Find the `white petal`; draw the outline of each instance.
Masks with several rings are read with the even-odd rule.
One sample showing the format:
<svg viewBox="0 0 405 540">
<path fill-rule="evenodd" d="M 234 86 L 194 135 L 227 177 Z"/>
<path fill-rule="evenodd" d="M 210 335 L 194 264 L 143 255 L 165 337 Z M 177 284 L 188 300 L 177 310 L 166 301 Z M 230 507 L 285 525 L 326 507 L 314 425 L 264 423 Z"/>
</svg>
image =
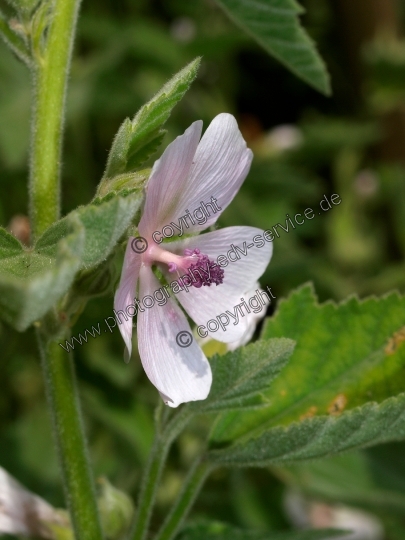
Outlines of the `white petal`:
<svg viewBox="0 0 405 540">
<path fill-rule="evenodd" d="M 252 151 L 248 149 L 234 117 L 226 112 L 215 117 L 204 134 L 196 151 L 190 173 L 182 192 L 181 197 L 177 205 L 179 217 L 184 215 L 184 209 L 188 209 L 191 213 L 200 207 L 200 202 L 207 203 L 214 197 L 217 201 L 217 205 L 221 210 L 215 212 L 208 206 L 207 211 L 210 215 L 205 223 L 193 225 L 187 232 L 195 232 L 203 230 L 214 224 L 222 212 L 230 203 L 240 188 L 249 171 L 253 155 Z"/>
<path fill-rule="evenodd" d="M 191 249 L 199 248 L 202 253 L 207 255 L 211 260 L 216 261 L 219 255 L 227 256 L 228 264 L 224 269 L 224 279 L 222 284 L 218 285 L 204 286 L 200 288 L 189 287 L 189 292 L 180 292 L 176 295 L 184 308 L 197 325 L 206 325 L 208 321 L 215 319 L 228 310 L 235 316 L 238 312 L 237 305 L 241 303 L 243 299 L 248 302 L 249 297 L 245 297 L 244 292 L 252 290 L 258 279 L 264 272 L 271 258 L 272 252 L 272 244 L 263 240 L 264 245 L 260 248 L 254 244 L 253 239 L 258 234 L 263 239 L 263 230 L 251 227 L 229 227 L 223 229 L 203 234 L 183 240 L 166 244 L 164 248 L 177 254 L 183 254 L 186 248 Z M 235 324 L 236 320 L 228 316 L 230 324 L 226 325 L 226 318 L 223 318 L 225 330 L 220 327 L 214 332 L 207 330 L 214 339 L 228 343 L 242 338 L 249 326 L 248 315 L 246 308 L 241 308 L 243 315 L 239 315 L 239 321 Z M 177 278 L 176 274 L 166 272 L 166 278 L 170 282 Z M 240 248 L 246 255 L 237 251 L 236 247 Z M 263 312 L 267 309 L 263 305 Z M 235 253 L 239 256 L 237 260 Z M 229 261 L 233 258 L 234 262 Z"/>
<path fill-rule="evenodd" d="M 69 525 L 66 519 L 44 500 L 26 489 L 2 468 L 0 466 L 0 537 L 4 534 L 19 535 L 30 537 L 49 538 L 49 528 L 46 523 L 57 525 L 61 528 L 66 528 L 67 534 Z"/>
<path fill-rule="evenodd" d="M 267 307 L 270 303 L 271 299 L 266 299 L 265 295 L 261 295 L 261 297 L 265 303 L 264 307 L 260 312 L 256 313 L 252 311 L 251 313 L 246 315 L 247 323 L 247 327 L 245 333 L 238 340 L 228 343 L 227 348 L 228 350 L 232 351 L 238 348 L 247 344 L 252 338 L 257 326 L 266 313 Z M 260 287 L 259 281 L 254 286 L 251 290 L 246 292 L 243 296 L 246 300 L 253 297 L 253 296 L 257 296 L 257 291 L 262 294 L 263 290 Z"/>
<path fill-rule="evenodd" d="M 136 285 L 138 278 L 141 261 L 141 256 L 132 249 L 131 244 L 134 237 L 129 237 L 126 249 L 119 287 L 115 293 L 114 302 L 114 309 L 117 313 L 121 311 L 125 313 L 119 313 L 116 318 L 118 319 L 120 331 L 125 343 L 128 353 L 127 358 L 131 357 L 132 347 L 132 321 L 133 317 L 129 314 L 135 310 L 126 311 L 128 306 L 133 305 L 136 291 Z"/>
<path fill-rule="evenodd" d="M 147 185 L 146 200 L 142 218 L 139 224 L 139 233 L 149 239 L 152 232 L 159 231 L 173 220 L 177 223 L 178 219 L 182 214 L 178 215 L 178 202 L 181 198 L 185 183 L 189 174 L 202 131 L 202 120 L 195 122 L 186 130 L 184 134 L 176 138 L 172 143 L 168 145 L 160 159 L 155 162 Z"/>
<path fill-rule="evenodd" d="M 234 116 L 223 113 L 215 117 L 198 143 L 201 132 L 202 122 L 196 122 L 181 136 L 168 146 L 162 157 L 155 164 L 148 184 L 144 215 L 139 226 L 140 234 L 148 238 L 153 232 L 161 230 L 172 222 L 179 227 L 183 226 L 183 233 L 199 232 L 214 224 L 222 212 L 230 203 L 240 188 L 249 171 L 253 155 L 243 139 Z M 187 210 L 193 215 L 194 225 L 186 214 Z M 205 204 L 205 214 L 201 207 L 201 203 Z"/>
<path fill-rule="evenodd" d="M 209 363 L 201 349 L 193 338 L 190 327 L 184 314 L 174 300 L 170 298 L 164 306 L 156 305 L 138 314 L 137 332 L 139 352 L 143 366 L 148 377 L 161 394 L 169 406 L 177 407 L 180 403 L 204 399 L 209 395 L 212 379 L 211 369 Z M 147 296 L 153 296 L 154 292 L 162 287 L 149 267 L 142 266 L 140 272 L 140 298 Z M 190 346 L 180 346 L 188 336 L 179 336 L 179 332 L 189 332 L 192 339 Z"/>
</svg>

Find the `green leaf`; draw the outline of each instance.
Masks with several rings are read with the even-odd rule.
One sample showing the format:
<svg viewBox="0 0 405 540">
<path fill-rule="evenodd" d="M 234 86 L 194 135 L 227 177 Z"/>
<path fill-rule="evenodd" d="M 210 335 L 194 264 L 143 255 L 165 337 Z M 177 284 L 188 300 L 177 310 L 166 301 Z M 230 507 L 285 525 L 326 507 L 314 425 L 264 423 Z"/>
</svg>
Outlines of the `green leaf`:
<svg viewBox="0 0 405 540">
<path fill-rule="evenodd" d="M 140 109 L 132 121 L 128 118 L 124 121 L 116 135 L 109 154 L 104 178 L 110 178 L 136 170 L 155 152 L 160 145 L 165 134 L 162 127 L 168 119 L 174 106 L 180 101 L 196 77 L 201 58 L 197 58 L 174 76 L 163 87 L 149 102 Z"/>
<path fill-rule="evenodd" d="M 26 249 L 13 237 L 3 229 L 0 229 L 0 307 L 2 318 L 18 330 L 24 330 L 31 324 L 45 315 L 70 288 L 79 270 L 93 268 L 105 260 L 111 253 L 117 242 L 129 226 L 143 199 L 139 193 L 132 193 L 126 197 L 114 196 L 107 200 L 81 207 L 50 227 L 38 240 L 33 249 Z"/>
<path fill-rule="evenodd" d="M 210 361 L 213 373 L 213 384 L 207 400 L 191 403 L 188 407 L 199 412 L 211 412 L 224 410 L 257 407 L 267 403 L 263 395 L 273 380 L 280 372 L 287 363 L 294 349 L 294 341 L 287 339 L 262 340 L 221 356 L 215 355 Z"/>
<path fill-rule="evenodd" d="M 257 433 L 275 426 L 317 415 L 335 415 L 370 401 L 380 402 L 403 391 L 403 372 L 405 361 L 405 333 L 404 326 L 405 298 L 394 292 L 380 299 L 373 297 L 361 301 L 353 297 L 338 305 L 331 301 L 319 306 L 311 286 L 307 285 L 292 293 L 288 299 L 281 301 L 275 315 L 266 321 L 262 334 L 262 338 L 288 337 L 298 343 L 288 365 L 265 394 L 270 406 L 253 413 L 248 412 L 223 414 L 215 427 L 212 437 L 216 442 L 233 440 L 253 431 Z"/>
<path fill-rule="evenodd" d="M 16 10 L 24 13 L 28 13 L 32 12 L 34 8 L 38 5 L 40 0 L 8 0 L 11 5 L 13 5 Z"/>
<path fill-rule="evenodd" d="M 43 252 L 25 249 L 5 231 L 1 230 L 0 243 L 0 312 L 3 319 L 18 330 L 22 331 L 45 314 L 69 288 L 80 265 L 81 257 L 84 246 L 84 232 L 79 222 L 72 220 L 66 229 L 64 237 L 58 244 L 52 245 L 50 239 Z"/>
<path fill-rule="evenodd" d="M 345 535 L 345 531 L 332 529 L 279 532 L 266 532 L 246 531 L 221 522 L 204 522 L 200 523 L 187 525 L 176 538 L 176 540 L 328 540 L 338 536 L 341 537 Z"/>
<path fill-rule="evenodd" d="M 405 393 L 398 396 L 385 400 L 382 404 L 370 403 L 344 413 L 339 416 L 320 416 L 293 423 L 287 427 L 279 426 L 268 430 L 257 437 L 242 440 L 236 444 L 217 450 L 212 450 L 207 457 L 214 463 L 229 466 L 267 466 L 273 464 L 300 462 L 336 454 L 346 451 L 381 443 L 405 438 Z"/>
<path fill-rule="evenodd" d="M 37 60 L 41 60 L 45 52 L 46 36 L 46 32 L 51 22 L 53 14 L 52 6 L 50 2 L 45 1 L 40 3 L 31 19 L 31 45 L 33 53 L 37 58 Z M 29 0 L 26 1 L 29 3 Z"/>
<path fill-rule="evenodd" d="M 80 268 L 89 268 L 97 265 L 107 258 L 119 239 L 129 226 L 142 201 L 142 194 L 136 193 L 126 197 L 114 196 L 110 199 L 80 207 L 69 214 L 63 219 L 53 225 L 44 233 L 35 246 L 36 250 L 52 253 L 56 246 L 55 242 L 64 237 L 72 221 L 78 221 L 84 229 L 85 237 L 85 243 L 81 258 Z"/>
<path fill-rule="evenodd" d="M 325 65 L 318 53 L 314 44 L 300 24 L 298 16 L 304 12 L 303 8 L 294 0 L 216 0 L 233 21 L 252 36 L 266 51 L 281 62 L 296 75 L 315 88 L 326 95 L 330 95 L 330 81 Z"/>
<path fill-rule="evenodd" d="M 14 257 L 20 255 L 23 251 L 23 247 L 21 243 L 13 236 L 4 229 L 0 227 L 0 259 L 4 259 Z"/>
<path fill-rule="evenodd" d="M 22 36 L 13 29 L 10 21 L 8 21 L 4 14 L 0 10 L 0 36 L 3 40 L 17 56 L 21 60 L 29 66 L 31 61 L 30 57 L 30 53 L 26 43 Z"/>
<path fill-rule="evenodd" d="M 98 206 L 92 205 L 77 209 L 76 211 L 86 230 L 84 255 L 82 258 L 83 265 L 87 268 L 98 264 L 102 261 L 109 255 L 119 239 L 124 233 L 129 226 L 142 201 L 142 197 L 139 193 L 125 197 L 116 197 L 109 201 Z"/>
<path fill-rule="evenodd" d="M 113 177 L 112 179 L 107 178 L 103 178 L 97 189 L 97 197 L 94 202 L 98 200 L 98 197 L 103 198 L 110 195 L 112 193 L 116 195 L 121 195 L 125 196 L 126 193 L 133 192 L 141 192 L 145 185 L 151 173 L 151 169 L 149 168 L 141 171 L 127 173 Z"/>
</svg>

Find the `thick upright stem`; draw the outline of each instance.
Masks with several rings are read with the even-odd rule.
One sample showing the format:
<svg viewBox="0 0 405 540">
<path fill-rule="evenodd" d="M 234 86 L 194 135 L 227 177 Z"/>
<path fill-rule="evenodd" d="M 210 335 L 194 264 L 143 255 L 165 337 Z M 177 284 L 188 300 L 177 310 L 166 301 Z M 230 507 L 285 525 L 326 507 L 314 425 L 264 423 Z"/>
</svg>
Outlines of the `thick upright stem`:
<svg viewBox="0 0 405 540">
<path fill-rule="evenodd" d="M 213 466 L 207 462 L 203 461 L 199 458 L 195 462 L 189 472 L 181 491 L 170 512 L 154 540 L 172 540 L 175 536 L 188 513 L 198 494 Z"/>
<path fill-rule="evenodd" d="M 80 0 L 54 0 L 52 7 L 52 16 L 45 44 L 43 50 L 35 50 L 34 79 L 34 97 L 30 173 L 30 208 L 33 236 L 34 240 L 59 218 L 59 175 L 61 156 L 61 146 L 66 88 L 76 23 Z M 53 423 L 54 434 L 62 473 L 63 483 L 76 540 L 102 540 L 103 536 L 99 519 L 94 487 L 90 470 L 76 386 L 72 355 L 63 351 L 59 345 L 38 332 L 38 339 L 41 355 L 47 396 Z"/>
<path fill-rule="evenodd" d="M 38 332 L 38 338 L 41 354 L 47 397 L 51 413 L 55 441 L 58 452 L 64 488 L 76 540 L 102 540 L 103 536 L 99 519 L 94 487 L 90 469 L 78 399 L 72 354 L 64 352 L 57 342 L 47 342 Z"/>
<path fill-rule="evenodd" d="M 34 102 L 32 134 L 30 182 L 30 210 L 33 235 L 34 239 L 43 233 L 46 228 L 59 218 L 60 196 L 59 174 L 60 170 L 62 134 L 66 88 L 77 16 L 80 0 L 54 0 L 53 13 L 44 52 L 38 54 L 37 62 L 34 68 Z"/>
</svg>

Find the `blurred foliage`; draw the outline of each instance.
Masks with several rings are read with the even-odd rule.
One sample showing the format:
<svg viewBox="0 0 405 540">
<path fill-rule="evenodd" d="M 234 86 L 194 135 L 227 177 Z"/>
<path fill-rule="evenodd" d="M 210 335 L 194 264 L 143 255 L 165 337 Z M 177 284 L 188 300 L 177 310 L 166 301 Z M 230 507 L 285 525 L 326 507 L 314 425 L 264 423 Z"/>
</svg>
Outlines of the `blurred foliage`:
<svg viewBox="0 0 405 540">
<path fill-rule="evenodd" d="M 295 287 L 311 279 L 321 300 L 331 298 L 339 300 L 355 292 L 361 297 L 396 289 L 405 293 L 405 139 L 398 139 L 404 151 L 394 159 L 386 159 L 381 151 L 387 132 L 386 114 L 400 118 L 405 108 L 405 41 L 390 36 L 365 46 L 362 57 L 362 89 L 358 97 L 345 54 L 347 46 L 332 4 L 326 0 L 308 0 L 302 3 L 308 9 L 304 21 L 331 70 L 334 95 L 328 99 L 311 90 L 273 60 L 226 18 L 211 0 L 188 2 L 177 0 L 132 1 L 86 0 L 82 7 L 68 99 L 63 177 L 63 213 L 91 201 L 104 171 L 112 139 L 125 117 L 131 117 L 173 74 L 198 55 L 203 56 L 201 71 L 191 90 L 172 113 L 164 146 L 196 119 L 203 118 L 205 127 L 218 112 L 231 111 L 238 119 L 241 130 L 255 154 L 252 169 L 242 189 L 221 218 L 220 225 L 251 225 L 267 229 L 308 208 L 318 209 L 323 195 L 340 194 L 341 204 L 319 215 L 275 239 L 273 259 L 262 279 L 262 285 L 270 285 L 277 298 L 285 296 Z M 195 515 L 258 530 L 287 530 L 290 525 L 284 508 L 285 486 L 300 490 L 312 499 L 361 507 L 382 518 L 388 540 L 404 539 L 405 471 L 402 442 L 348 455 L 284 469 L 216 471 L 210 478 L 196 504 Z M 117 330 L 86 343 L 75 352 L 95 472 L 126 492 L 135 495 L 153 436 L 153 407 L 156 401 L 156 391 L 148 382 L 137 357 L 127 366 L 123 361 L 123 343 Z M 0 464 L 18 480 L 56 506 L 64 506 L 44 394 L 33 329 L 22 335 L 1 323 L 0 334 L 2 373 L 0 380 Z M 26 184 L 30 109 L 30 87 L 27 69 L 0 42 L 0 174 L 3 195 L 0 204 L 0 221 L 4 227 L 12 222 L 17 233 L 16 216 L 27 214 Z M 181 436 L 174 449 L 159 492 L 156 522 L 164 516 L 184 480 L 185 472 L 202 443 L 201 434 L 205 427 L 202 419 Z M 112 297 L 92 299 L 72 331 L 76 335 L 112 314 Z M 6 2 L 0 0 L 0 9 L 8 10 Z"/>
</svg>

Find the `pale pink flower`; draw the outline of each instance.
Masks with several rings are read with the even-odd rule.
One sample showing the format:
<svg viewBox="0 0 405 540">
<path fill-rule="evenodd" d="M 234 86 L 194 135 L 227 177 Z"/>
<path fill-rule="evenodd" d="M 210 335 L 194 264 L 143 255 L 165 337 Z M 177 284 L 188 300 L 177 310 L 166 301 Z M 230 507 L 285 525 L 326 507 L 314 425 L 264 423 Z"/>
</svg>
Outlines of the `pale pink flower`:
<svg viewBox="0 0 405 540">
<path fill-rule="evenodd" d="M 148 241 L 146 252 L 136 253 L 132 247 L 133 236 L 129 238 L 119 287 L 116 292 L 114 304 L 115 310 L 125 311 L 128 306 L 134 304 L 134 295 L 141 300 L 163 287 L 152 269 L 153 265 L 162 273 L 168 283 L 181 282 L 181 276 L 193 270 L 206 269 L 207 280 L 200 272 L 201 279 L 189 287 L 189 291 L 174 291 L 181 305 L 196 325 L 205 325 L 209 320 L 239 304 L 244 291 L 250 290 L 267 267 L 272 253 L 272 244 L 267 242 L 260 248 L 254 247 L 244 256 L 222 268 L 216 264 L 218 256 L 227 254 L 231 245 L 240 246 L 252 244 L 255 235 L 261 235 L 264 231 L 251 227 L 232 227 L 197 235 L 201 231 L 215 224 L 220 214 L 230 203 L 238 191 L 250 168 L 253 153 L 247 148 L 233 115 L 220 113 L 212 122 L 201 139 L 202 121 L 195 122 L 168 146 L 160 159 L 156 161 L 148 182 L 144 210 L 139 226 L 139 235 Z M 147 376 L 159 391 L 166 404 L 176 408 L 180 403 L 205 399 L 208 395 L 213 380 L 209 363 L 195 339 L 188 347 L 180 346 L 176 338 L 179 332 L 191 331 L 187 318 L 171 294 L 166 304 L 140 309 L 138 304 L 137 336 L 140 357 Z M 213 196 L 221 211 L 211 212 L 205 223 L 190 225 L 184 232 L 190 236 L 173 241 L 157 244 L 152 235 L 172 222 L 178 224 L 181 216 L 200 207 L 201 202 L 209 202 Z M 227 343 L 240 339 L 248 329 L 247 317 L 240 317 L 240 323 L 227 325 L 226 332 L 221 329 L 212 334 L 215 339 Z M 130 356 L 132 347 L 132 316 L 121 318 L 120 330 Z"/>
<path fill-rule="evenodd" d="M 235 350 L 240 347 L 246 345 L 252 338 L 257 326 L 260 322 L 262 318 L 266 315 L 266 311 L 268 306 L 271 302 L 271 297 L 267 300 L 265 299 L 265 295 L 260 296 L 266 304 L 262 307 L 261 311 L 257 312 L 251 311 L 251 313 L 246 315 L 246 328 L 244 333 L 240 337 L 240 338 L 227 344 L 227 350 L 231 351 Z M 250 298 L 255 295 L 258 289 L 262 294 L 264 292 L 269 296 L 266 292 L 261 289 L 259 282 L 256 282 L 252 289 L 246 293 L 242 296 L 246 299 Z"/>
<path fill-rule="evenodd" d="M 226 347 L 224 352 L 229 351 L 233 351 L 247 344 L 252 338 L 260 321 L 265 317 L 267 309 L 271 302 L 271 299 L 268 293 L 260 288 L 259 282 L 256 282 L 250 291 L 245 292 L 242 297 L 246 301 L 253 296 L 257 296 L 257 292 L 264 293 L 261 297 L 263 300 L 264 305 L 262 305 L 260 311 L 255 312 L 251 310 L 250 313 L 245 313 L 243 317 L 246 317 L 245 323 L 245 330 L 236 341 L 227 342 Z M 194 336 L 201 347 L 203 347 L 214 340 L 214 334 L 208 335 L 204 338 L 200 337 L 197 331 L 195 331 Z"/>
<path fill-rule="evenodd" d="M 19 538 L 22 536 L 30 538 L 55 538 L 51 531 L 54 527 L 66 534 L 66 538 L 72 538 L 68 518 L 62 510 L 57 510 L 40 497 L 24 488 L 21 484 L 4 469 L 0 466 L 0 536 L 7 535 L 15 535 Z"/>
</svg>

